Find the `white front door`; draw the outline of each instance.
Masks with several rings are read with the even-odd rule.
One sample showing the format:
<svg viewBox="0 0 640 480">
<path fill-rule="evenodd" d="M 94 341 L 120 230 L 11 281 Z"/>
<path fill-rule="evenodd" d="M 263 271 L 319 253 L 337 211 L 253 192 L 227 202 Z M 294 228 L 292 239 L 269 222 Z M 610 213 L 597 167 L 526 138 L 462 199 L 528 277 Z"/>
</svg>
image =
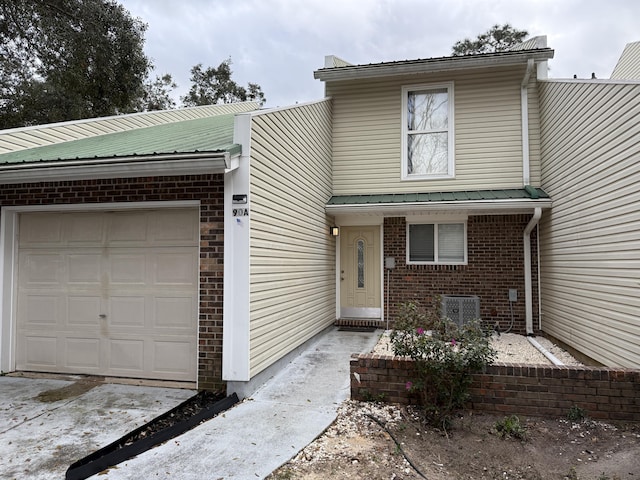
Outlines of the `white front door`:
<svg viewBox="0 0 640 480">
<path fill-rule="evenodd" d="M 20 215 L 19 228 L 16 364 L 17 370 L 88 374 L 170 380 L 195 381 L 197 372 L 197 321 L 198 317 L 199 221 L 197 207 L 141 211 L 24 213 Z"/>
<path fill-rule="evenodd" d="M 340 277 L 341 318 L 381 318 L 380 253 L 379 226 L 362 226 L 357 227 L 341 227 L 340 238 L 340 256 L 341 260 Z"/>
</svg>

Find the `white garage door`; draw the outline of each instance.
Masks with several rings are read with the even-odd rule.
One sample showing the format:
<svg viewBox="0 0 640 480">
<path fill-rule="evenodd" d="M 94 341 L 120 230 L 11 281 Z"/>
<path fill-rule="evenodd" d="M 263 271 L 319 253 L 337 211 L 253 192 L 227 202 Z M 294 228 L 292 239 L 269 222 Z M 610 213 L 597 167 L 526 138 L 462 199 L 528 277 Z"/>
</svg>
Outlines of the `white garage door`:
<svg viewBox="0 0 640 480">
<path fill-rule="evenodd" d="M 29 213 L 20 215 L 19 234 L 16 369 L 21 370 L 89 374 L 171 380 L 195 381 L 197 369 L 198 263 L 199 222 L 197 209 L 164 209 L 151 211 L 134 211 L 75 213 Z"/>
</svg>

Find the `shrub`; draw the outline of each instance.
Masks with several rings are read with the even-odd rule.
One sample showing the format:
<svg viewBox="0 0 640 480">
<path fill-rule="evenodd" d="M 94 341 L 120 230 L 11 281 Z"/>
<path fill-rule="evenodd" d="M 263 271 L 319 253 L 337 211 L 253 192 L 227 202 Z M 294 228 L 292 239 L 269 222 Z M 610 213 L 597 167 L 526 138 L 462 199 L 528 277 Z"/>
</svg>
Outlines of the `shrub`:
<svg viewBox="0 0 640 480">
<path fill-rule="evenodd" d="M 580 407 L 576 405 L 573 405 L 569 410 L 568 414 L 567 415 L 568 420 L 575 423 L 583 421 L 586 417 L 586 411 Z"/>
<path fill-rule="evenodd" d="M 514 415 L 506 416 L 502 421 L 497 421 L 494 426 L 499 435 L 503 438 L 509 437 L 514 438 L 522 440 L 526 440 L 526 431 L 525 427 L 521 425 L 520 421 L 518 416 Z"/>
<path fill-rule="evenodd" d="M 400 306 L 398 318 L 395 323 L 395 329 L 391 334 L 391 342 L 395 354 L 412 358 L 415 362 L 416 379 L 407 383 L 407 389 L 419 394 L 426 421 L 432 425 L 447 428 L 457 410 L 463 407 L 468 397 L 473 374 L 483 370 L 495 357 L 496 352 L 490 345 L 490 337 L 488 332 L 484 331 L 478 321 L 469 322 L 460 326 L 446 318 L 440 317 L 436 311 L 424 311 L 416 303 L 407 303 Z"/>
</svg>

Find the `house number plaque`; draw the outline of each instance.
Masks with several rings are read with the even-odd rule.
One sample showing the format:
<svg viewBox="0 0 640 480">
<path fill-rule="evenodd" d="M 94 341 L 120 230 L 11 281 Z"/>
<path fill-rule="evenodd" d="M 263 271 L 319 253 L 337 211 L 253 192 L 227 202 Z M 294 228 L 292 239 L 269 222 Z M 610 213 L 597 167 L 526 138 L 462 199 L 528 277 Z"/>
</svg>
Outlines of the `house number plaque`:
<svg viewBox="0 0 640 480">
<path fill-rule="evenodd" d="M 232 211 L 233 217 L 245 217 L 249 216 L 249 209 L 247 208 L 233 208 Z"/>
</svg>

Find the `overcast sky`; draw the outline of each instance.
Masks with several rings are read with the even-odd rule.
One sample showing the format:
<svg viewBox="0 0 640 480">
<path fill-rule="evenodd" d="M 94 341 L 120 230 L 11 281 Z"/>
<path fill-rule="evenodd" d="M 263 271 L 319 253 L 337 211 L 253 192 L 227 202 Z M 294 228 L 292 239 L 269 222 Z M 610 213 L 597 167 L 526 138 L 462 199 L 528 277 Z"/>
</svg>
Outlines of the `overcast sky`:
<svg viewBox="0 0 640 480">
<path fill-rule="evenodd" d="M 451 47 L 458 40 L 475 37 L 495 24 L 509 23 L 519 29 L 527 30 L 531 36 L 547 35 L 548 46 L 555 50 L 555 57 L 550 62 L 550 76 L 556 78 L 590 78 L 593 71 L 599 79 L 609 77 L 626 43 L 640 40 L 640 1 L 636 0 L 119 0 L 131 14 L 147 23 L 145 50 L 155 65 L 157 74 L 170 73 L 178 84 L 175 96 L 184 95 L 189 87 L 190 68 L 198 63 L 215 67 L 231 56 L 234 80 L 245 87 L 248 81 L 261 85 L 269 107 L 283 106 L 323 98 L 323 83 L 313 78 L 313 71 L 323 66 L 324 56 L 332 54 L 356 64 L 446 56 L 451 54 Z"/>
</svg>

